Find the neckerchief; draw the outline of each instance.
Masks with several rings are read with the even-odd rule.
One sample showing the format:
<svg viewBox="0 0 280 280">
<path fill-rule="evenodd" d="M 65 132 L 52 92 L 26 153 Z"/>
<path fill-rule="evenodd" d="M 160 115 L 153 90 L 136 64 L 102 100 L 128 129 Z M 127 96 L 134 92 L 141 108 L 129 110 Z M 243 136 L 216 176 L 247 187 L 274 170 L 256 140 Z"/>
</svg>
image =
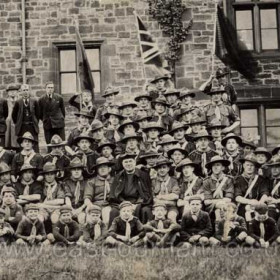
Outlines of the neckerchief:
<svg viewBox="0 0 280 280">
<path fill-rule="evenodd" d="M 101 223 L 101 220 L 98 221 L 98 222 L 94 224 L 94 240 L 97 240 L 101 235 L 101 225 L 100 227 Z"/>
<path fill-rule="evenodd" d="M 82 176 L 78 179 L 76 179 L 71 176 L 71 180 L 76 183 L 74 194 L 75 200 L 75 204 L 76 206 L 79 202 L 81 193 L 81 181 L 83 181 L 83 176 Z"/>
<path fill-rule="evenodd" d="M 160 193 L 164 194 L 168 194 L 169 193 L 168 189 L 168 185 L 170 181 L 171 177 L 168 175 L 167 174 L 164 178 L 160 177 L 158 177 L 158 181 L 160 182 Z"/>
<path fill-rule="evenodd" d="M 23 195 L 29 195 L 30 193 L 30 185 L 35 182 L 34 181 L 32 178 L 29 182 L 27 182 L 22 179 L 21 182 L 22 185 L 25 186 L 23 191 Z"/>
<path fill-rule="evenodd" d="M 130 221 L 134 220 L 133 219 L 133 216 L 132 216 L 127 220 L 125 220 L 121 218 L 126 224 L 125 232 L 125 236 L 129 239 L 131 238 L 131 228 Z"/>
<path fill-rule="evenodd" d="M 225 150 L 225 154 L 227 158 L 230 162 L 229 169 L 232 170 L 234 169 L 234 164 L 233 166 L 234 158 L 235 158 L 239 155 L 239 151 L 237 150 L 230 154 L 227 150 Z"/>
<path fill-rule="evenodd" d="M 22 150 L 21 153 L 23 155 L 24 159 L 24 164 L 30 164 L 30 162 L 35 155 L 36 155 L 35 151 L 33 149 L 29 151 Z"/>
<path fill-rule="evenodd" d="M 45 182 L 46 192 L 47 195 L 46 196 L 47 200 L 51 200 L 55 199 L 53 197 L 53 195 L 57 187 L 57 183 L 55 180 L 53 183 L 49 183 Z"/>
<path fill-rule="evenodd" d="M 104 203 L 107 199 L 107 197 L 110 192 L 110 185 L 109 181 L 111 177 L 109 174 L 106 178 L 99 176 L 101 175 L 97 175 L 97 179 L 104 182 L 104 199 L 103 197 Z"/>
<path fill-rule="evenodd" d="M 183 182 L 187 182 L 188 188 L 187 186 L 187 190 L 186 190 L 184 195 L 185 197 L 188 196 L 194 195 L 193 190 L 193 188 L 197 181 L 198 178 L 199 177 L 193 174 L 193 176 L 191 176 L 190 180 L 185 180 L 187 181 L 183 180 L 185 181 Z"/>
<path fill-rule="evenodd" d="M 244 198 L 245 198 L 249 195 L 250 198 L 251 196 L 251 192 L 256 183 L 258 179 L 259 175 L 245 176 L 247 175 L 243 173 L 242 175 L 247 183 L 248 183 L 248 188 L 245 194 Z"/>
<path fill-rule="evenodd" d="M 219 178 L 216 178 L 212 173 L 211 178 L 212 180 L 216 182 L 216 188 L 213 194 L 213 198 L 223 198 L 223 187 L 225 184 L 227 180 L 227 175 L 226 177 L 223 173 Z"/>
<path fill-rule="evenodd" d="M 273 197 L 277 192 L 278 194 L 278 190 L 280 186 L 280 180 L 278 183 L 274 184 L 274 186 L 271 192 L 271 196 Z"/>
</svg>

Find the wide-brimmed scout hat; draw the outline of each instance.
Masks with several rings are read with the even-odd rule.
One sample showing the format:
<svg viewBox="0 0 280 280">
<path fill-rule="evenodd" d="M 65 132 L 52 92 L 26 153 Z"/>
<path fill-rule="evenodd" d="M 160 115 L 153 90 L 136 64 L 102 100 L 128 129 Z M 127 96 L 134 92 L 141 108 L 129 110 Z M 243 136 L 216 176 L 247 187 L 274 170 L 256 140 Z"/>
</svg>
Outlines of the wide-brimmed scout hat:
<svg viewBox="0 0 280 280">
<path fill-rule="evenodd" d="M 167 158 L 163 156 L 160 156 L 157 160 L 154 166 L 152 167 L 155 168 L 155 169 L 161 167 L 159 166 L 166 165 L 171 166 L 172 164 L 172 162 Z"/>
<path fill-rule="evenodd" d="M 119 157 L 122 163 L 123 160 L 131 158 L 136 159 L 137 155 L 136 154 L 128 153 L 123 153 L 125 154 L 121 154 Z"/>
<path fill-rule="evenodd" d="M 76 157 L 72 159 L 69 166 L 68 165 L 68 169 L 73 169 L 77 168 L 82 169 L 84 168 L 84 166 L 81 160 L 77 157 Z"/>
<path fill-rule="evenodd" d="M 94 116 L 88 111 L 84 109 L 80 110 L 82 111 L 76 112 L 73 114 L 78 117 L 83 116 L 89 119 L 94 119 Z"/>
<path fill-rule="evenodd" d="M 12 171 L 10 167 L 4 162 L 0 162 L 0 175 L 7 173 L 11 173 Z"/>
<path fill-rule="evenodd" d="M 180 109 L 179 113 L 175 114 L 177 115 L 175 116 L 178 121 L 183 115 L 189 114 L 196 109 L 193 105 L 191 108 L 184 108 Z"/>
<path fill-rule="evenodd" d="M 230 139 L 235 139 L 236 141 L 239 145 L 240 146 L 242 145 L 242 141 L 241 137 L 240 137 L 237 135 L 233 133 L 229 133 L 221 140 L 221 144 L 224 146 L 226 146 L 227 141 Z"/>
<path fill-rule="evenodd" d="M 46 162 L 43 167 L 42 171 L 39 173 L 42 175 L 50 173 L 55 173 L 60 171 L 61 170 L 57 169 L 56 165 L 51 162 Z"/>
<path fill-rule="evenodd" d="M 202 130 L 196 134 L 194 135 L 192 135 L 192 139 L 195 141 L 196 141 L 202 138 L 206 138 L 210 140 L 210 141 L 212 140 L 212 136 L 208 134 L 210 133 L 206 132 L 208 131 L 204 129 Z"/>
<path fill-rule="evenodd" d="M 139 111 L 135 117 L 135 122 L 137 122 L 137 123 L 142 121 L 147 120 L 148 122 L 152 120 L 152 116 L 151 115 L 147 115 L 149 114 L 145 111 Z"/>
<path fill-rule="evenodd" d="M 136 102 L 140 102 L 138 101 L 142 98 L 145 98 L 149 100 L 150 102 L 152 99 L 152 97 L 148 94 L 150 93 L 141 93 L 137 95 L 134 99 Z"/>
<path fill-rule="evenodd" d="M 264 165 L 271 167 L 276 166 L 280 166 L 280 157 L 277 155 L 275 155 L 270 159 L 271 160 Z"/>
<path fill-rule="evenodd" d="M 272 155 L 273 155 L 277 154 L 280 149 L 280 144 L 276 146 L 272 151 Z"/>
<path fill-rule="evenodd" d="M 85 139 L 89 141 L 91 143 L 95 142 L 94 141 L 94 138 L 89 135 L 89 133 L 85 132 L 83 133 L 81 133 L 81 134 L 74 138 L 73 144 L 76 145 L 77 145 L 80 140 Z"/>
<path fill-rule="evenodd" d="M 225 159 L 218 155 L 213 157 L 212 157 L 210 161 L 211 162 L 206 163 L 205 167 L 208 169 L 211 169 L 214 164 L 216 163 L 220 163 L 225 167 L 229 166 L 230 165 L 230 161 Z"/>
<path fill-rule="evenodd" d="M 96 164 L 94 166 L 95 169 L 102 165 L 106 165 L 110 166 L 114 165 L 114 163 L 108 159 L 104 157 L 99 157 L 98 159 L 97 157 Z"/>
<path fill-rule="evenodd" d="M 120 92 L 118 88 L 115 88 L 111 86 L 108 86 L 105 90 L 103 94 L 102 93 L 102 97 L 105 97 L 109 95 L 116 95 Z"/>
<path fill-rule="evenodd" d="M 170 131 L 169 130 L 169 134 L 172 134 L 173 135 L 177 130 L 182 129 L 186 129 L 187 125 L 183 123 L 178 121 L 174 121 L 172 125 L 172 127 Z"/>
<path fill-rule="evenodd" d="M 178 98 L 180 95 L 180 90 L 176 89 L 167 89 L 165 93 L 164 91 L 163 95 L 166 97 L 170 95 L 176 95 Z"/>
<path fill-rule="evenodd" d="M 130 133 L 132 134 L 128 134 L 123 137 L 120 141 L 121 143 L 125 143 L 126 142 L 130 139 L 135 139 L 139 141 L 143 140 L 142 139 L 142 136 L 141 135 L 134 133 Z"/>
<path fill-rule="evenodd" d="M 17 141 L 20 145 L 24 139 L 25 141 L 25 139 L 30 141 L 34 143 L 36 143 L 39 141 L 35 140 L 35 139 L 30 132 L 25 132 L 22 136 L 18 137 Z"/>
<path fill-rule="evenodd" d="M 260 154 L 265 154 L 268 160 L 268 161 L 272 158 L 272 154 L 264 147 L 257 147 L 255 151 L 254 152 L 255 155 Z"/>
<path fill-rule="evenodd" d="M 139 162 L 143 162 L 144 161 L 148 158 L 153 157 L 159 157 L 160 155 L 156 149 L 150 148 L 152 149 L 150 149 L 143 154 L 139 156 Z"/>
<path fill-rule="evenodd" d="M 244 148 L 246 146 L 248 146 L 251 147 L 254 151 L 257 147 L 253 139 L 249 138 L 250 139 L 244 138 L 242 138 L 242 142 L 241 147 Z"/>
<path fill-rule="evenodd" d="M 223 68 L 218 68 L 216 72 L 216 78 L 220 78 L 225 76 L 231 73 L 229 71 L 227 68 L 221 69 Z"/>
<path fill-rule="evenodd" d="M 91 124 L 91 131 L 94 132 L 97 130 L 98 130 L 104 127 L 103 123 L 99 120 L 96 120 L 95 118 Z"/>
<path fill-rule="evenodd" d="M 119 109 L 121 110 L 126 107 L 131 107 L 136 108 L 137 106 L 137 104 L 133 101 L 124 101 L 120 104 Z"/>
<path fill-rule="evenodd" d="M 123 119 L 124 118 L 121 114 L 119 110 L 119 109 L 114 107 L 114 108 L 107 110 L 109 111 L 105 113 L 104 116 L 107 120 L 110 116 L 111 115 L 117 116 L 119 119 Z"/>
<path fill-rule="evenodd" d="M 128 125 L 133 125 L 133 126 L 137 132 L 139 130 L 140 126 L 138 123 L 128 118 L 129 119 L 125 119 L 119 127 L 118 130 L 121 133 L 123 133 L 124 129 L 125 126 Z"/>
<path fill-rule="evenodd" d="M 210 130 L 216 128 L 224 129 L 226 126 L 227 125 L 222 124 L 222 122 L 216 119 L 214 119 L 208 124 L 207 129 L 208 130 Z"/>
<path fill-rule="evenodd" d="M 160 145 L 172 144 L 177 144 L 178 142 L 178 141 L 174 139 L 174 137 L 168 134 L 166 134 L 161 137 L 161 141 L 157 144 Z"/>
<path fill-rule="evenodd" d="M 247 161 L 252 163 L 257 167 L 261 166 L 260 165 L 257 161 L 257 160 L 254 154 L 252 153 L 251 153 L 247 155 L 243 158 L 242 158 L 239 160 L 242 164 Z"/>
<path fill-rule="evenodd" d="M 149 122 L 146 126 L 142 128 L 143 132 L 145 132 L 145 133 L 152 129 L 156 129 L 161 132 L 163 132 L 165 130 L 163 126 L 160 123 L 156 122 Z"/>
<path fill-rule="evenodd" d="M 156 75 L 152 81 L 149 82 L 153 84 L 154 84 L 158 81 L 162 79 L 165 80 L 167 80 L 171 78 L 167 75 L 158 75 L 157 77 Z"/>
<path fill-rule="evenodd" d="M 185 156 L 189 153 L 179 145 L 181 144 L 175 144 L 167 153 L 169 158 L 175 151 L 179 151 Z"/>
<path fill-rule="evenodd" d="M 53 135 L 49 144 L 46 145 L 49 147 L 55 147 L 64 146 L 68 143 L 67 142 L 62 140 L 62 139 L 59 135 L 55 134 L 56 135 Z"/>
<path fill-rule="evenodd" d="M 112 142 L 108 140 L 107 141 L 101 142 L 96 149 L 97 152 L 100 153 L 101 153 L 102 149 L 107 146 L 109 146 L 113 151 L 116 147 L 116 145 Z"/>
<path fill-rule="evenodd" d="M 182 172 L 183 167 L 186 166 L 191 166 L 195 168 L 195 170 L 197 170 L 199 166 L 198 164 L 194 162 L 190 159 L 188 158 L 183 159 L 181 162 L 180 162 L 176 168 L 177 173 L 178 172 Z"/>
<path fill-rule="evenodd" d="M 200 124 L 206 124 L 206 119 L 202 117 L 194 117 L 196 118 L 192 118 L 189 123 L 188 125 L 190 126 Z"/>
<path fill-rule="evenodd" d="M 189 96 L 193 98 L 195 97 L 196 93 L 196 91 L 192 90 L 191 90 L 186 89 L 182 90 L 180 94 L 179 99 L 183 99 L 184 97 Z"/>
<path fill-rule="evenodd" d="M 34 172 L 37 171 L 37 168 L 33 166 L 30 164 L 26 163 L 25 165 L 24 163 L 18 172 L 18 174 L 21 174 L 26 171 L 30 171 L 30 170 Z"/>
<path fill-rule="evenodd" d="M 218 94 L 222 94 L 226 92 L 226 90 L 220 86 L 212 86 L 211 90 L 205 93 L 208 95 Z"/>
<path fill-rule="evenodd" d="M 151 102 L 152 104 L 153 109 L 155 105 L 156 104 L 161 104 L 165 106 L 165 107 L 169 107 L 170 106 L 167 102 L 166 98 L 163 96 L 161 96 L 155 99 L 155 100 Z"/>
</svg>

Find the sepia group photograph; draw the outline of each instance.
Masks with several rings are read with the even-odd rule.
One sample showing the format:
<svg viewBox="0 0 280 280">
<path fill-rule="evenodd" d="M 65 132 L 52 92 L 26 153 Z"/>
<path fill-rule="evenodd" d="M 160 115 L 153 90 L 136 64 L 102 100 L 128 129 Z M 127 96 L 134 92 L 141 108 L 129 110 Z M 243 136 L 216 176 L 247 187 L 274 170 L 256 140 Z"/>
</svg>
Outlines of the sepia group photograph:
<svg viewBox="0 0 280 280">
<path fill-rule="evenodd" d="M 86 279 L 165 280 L 272 280 L 280 278 L 280 0 L 0 0 L 0 280 L 82 280 Z"/>
</svg>

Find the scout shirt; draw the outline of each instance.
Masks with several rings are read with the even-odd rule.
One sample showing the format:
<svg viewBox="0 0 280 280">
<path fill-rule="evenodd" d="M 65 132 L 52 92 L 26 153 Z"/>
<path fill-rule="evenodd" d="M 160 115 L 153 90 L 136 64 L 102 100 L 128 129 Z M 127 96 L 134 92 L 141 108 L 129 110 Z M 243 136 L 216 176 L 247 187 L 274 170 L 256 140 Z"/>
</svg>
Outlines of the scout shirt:
<svg viewBox="0 0 280 280">
<path fill-rule="evenodd" d="M 87 243 L 102 241 L 107 237 L 107 228 L 105 224 L 100 220 L 95 224 L 86 222 L 82 227 L 82 231 L 83 241 Z"/>
<path fill-rule="evenodd" d="M 195 175 L 194 175 L 189 178 L 184 178 L 181 174 L 181 176 L 179 179 L 180 195 L 180 199 L 184 200 L 185 197 L 194 195 L 201 194 L 204 192 L 203 184 L 203 180 L 199 177 Z"/>
<path fill-rule="evenodd" d="M 113 179 L 110 175 L 106 178 L 105 178 L 98 175 L 97 176 L 90 180 L 88 182 L 87 186 L 85 187 L 84 198 L 88 198 L 93 204 L 96 204 L 100 206 L 108 206 L 109 204 L 108 200 L 110 192 L 111 184 L 112 186 Z"/>
<path fill-rule="evenodd" d="M 45 238 L 46 240 L 46 234 L 45 230 L 44 223 L 42 222 L 38 219 L 34 222 L 32 222 L 29 218 L 25 217 L 25 218 L 21 220 L 21 221 L 18 225 L 18 227 L 16 231 L 16 236 L 18 240 L 20 238 L 27 242 L 27 238 L 31 236 L 32 233 L 36 236 L 40 235 L 43 236 L 42 242 Z"/>
<path fill-rule="evenodd" d="M 233 154 L 229 154 L 225 149 L 224 152 L 223 158 L 230 161 L 230 165 L 227 167 L 226 167 L 224 172 L 227 174 L 232 176 L 235 177 L 241 174 L 242 170 L 242 164 L 238 161 L 241 159 L 241 155 L 239 151 L 238 151 Z"/>
<path fill-rule="evenodd" d="M 64 186 L 62 183 L 55 181 L 51 183 L 47 183 L 46 181 L 43 182 L 42 191 L 42 197 L 41 197 L 43 202 L 52 200 L 57 199 L 65 199 L 65 191 Z"/>
<path fill-rule="evenodd" d="M 82 162 L 84 166 L 83 174 L 86 179 L 93 177 L 93 176 L 95 169 L 94 167 L 96 163 L 96 159 L 99 157 L 97 153 L 90 149 L 86 152 L 79 150 L 78 149 L 74 157 L 78 157 Z"/>
<path fill-rule="evenodd" d="M 77 127 L 72 130 L 71 131 L 68 137 L 67 141 L 67 145 L 71 147 L 73 149 L 77 148 L 76 147 L 74 144 L 74 139 L 78 137 L 79 136 L 81 135 L 79 134 L 85 133 L 90 129 L 90 125 L 83 127 L 79 124 L 78 123 L 78 127 Z"/>
<path fill-rule="evenodd" d="M 146 226 L 148 231 L 150 226 L 152 228 L 155 229 L 168 229 L 173 232 L 177 232 L 180 231 L 181 227 L 176 223 L 175 223 L 169 219 L 166 218 L 162 220 L 156 219 L 153 220 L 148 222 L 145 226 L 144 226 L 146 230 Z M 166 234 L 162 233 L 157 232 L 156 234 L 161 236 L 161 237 L 165 235 Z"/>
<path fill-rule="evenodd" d="M 41 200 L 42 198 L 42 193 L 43 189 L 42 187 L 42 183 L 37 181 L 31 180 L 30 182 L 26 182 L 23 180 L 16 182 L 14 188 L 14 190 L 15 188 L 17 199 L 19 195 L 30 195 L 37 194 L 41 195 Z"/>
<path fill-rule="evenodd" d="M 79 226 L 79 224 L 75 221 L 71 220 L 71 222 L 66 224 L 59 221 L 53 225 L 53 229 L 52 231 L 56 242 L 62 242 L 66 244 L 69 242 L 73 242 L 78 241 L 79 237 L 80 237 L 81 233 Z"/>
<path fill-rule="evenodd" d="M 15 204 L 8 205 L 2 204 L 1 207 L 6 213 L 5 217 L 5 221 L 9 223 L 15 229 L 17 228 L 18 224 L 21 220 L 24 214 L 21 205 L 14 203 Z M 13 218 L 14 219 L 9 219 L 9 218 Z"/>
</svg>

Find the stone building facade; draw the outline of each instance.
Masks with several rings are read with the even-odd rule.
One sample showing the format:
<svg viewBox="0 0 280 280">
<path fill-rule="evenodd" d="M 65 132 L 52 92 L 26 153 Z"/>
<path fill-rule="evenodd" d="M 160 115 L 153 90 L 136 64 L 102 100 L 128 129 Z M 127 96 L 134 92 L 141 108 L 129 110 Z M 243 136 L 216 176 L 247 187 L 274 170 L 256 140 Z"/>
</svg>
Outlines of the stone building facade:
<svg viewBox="0 0 280 280">
<path fill-rule="evenodd" d="M 72 93 L 68 84 L 75 75 L 75 66 L 62 65 L 62 51 L 70 51 L 75 49 L 75 22 L 78 22 L 81 36 L 86 48 L 96 50 L 91 54 L 98 62 L 93 62 L 95 68 L 95 76 L 97 80 L 96 97 L 97 102 L 101 102 L 100 93 L 110 84 L 119 87 L 121 91 L 121 98 L 126 98 L 143 91 L 143 87 L 151 77 L 144 77 L 143 62 L 141 57 L 134 11 L 139 15 L 161 49 L 165 50 L 168 39 L 161 29 L 157 21 L 149 15 L 147 0 L 132 0 L 128 1 L 118 0 L 25 0 L 26 34 L 26 56 L 27 62 L 26 79 L 36 97 L 44 94 L 44 83 L 52 79 L 55 83 L 57 92 L 64 95 L 66 103 Z M 259 143 L 271 147 L 276 145 L 277 137 L 280 138 L 280 113 L 280 96 L 279 91 L 280 57 L 277 50 L 271 54 L 257 54 L 259 73 L 254 82 L 249 82 L 236 72 L 232 70 L 231 81 L 236 88 L 239 95 L 238 101 L 243 119 L 241 133 L 251 133 L 255 136 L 259 135 Z M 186 10 L 183 17 L 184 24 L 187 25 L 190 19 L 193 19 L 193 25 L 186 40 L 182 45 L 181 58 L 176 64 L 175 73 L 177 87 L 197 88 L 208 79 L 211 73 L 211 54 L 213 45 L 215 12 L 215 0 L 183 0 Z M 22 24 L 21 19 L 22 11 L 21 0 L 1 0 L 0 8 L 0 93 L 5 96 L 5 87 L 11 83 L 22 83 L 23 79 L 22 70 Z M 226 14 L 233 18 L 235 0 L 224 1 Z M 65 62 L 72 57 L 69 52 L 64 58 Z M 254 118 L 256 122 L 248 122 L 246 116 Z M 68 107 L 67 113 L 72 116 L 72 109 Z M 72 117 L 69 117 L 70 123 L 67 127 L 71 127 Z M 222 64 L 217 59 L 216 65 Z M 61 69 L 69 67 L 74 69 Z"/>
</svg>

